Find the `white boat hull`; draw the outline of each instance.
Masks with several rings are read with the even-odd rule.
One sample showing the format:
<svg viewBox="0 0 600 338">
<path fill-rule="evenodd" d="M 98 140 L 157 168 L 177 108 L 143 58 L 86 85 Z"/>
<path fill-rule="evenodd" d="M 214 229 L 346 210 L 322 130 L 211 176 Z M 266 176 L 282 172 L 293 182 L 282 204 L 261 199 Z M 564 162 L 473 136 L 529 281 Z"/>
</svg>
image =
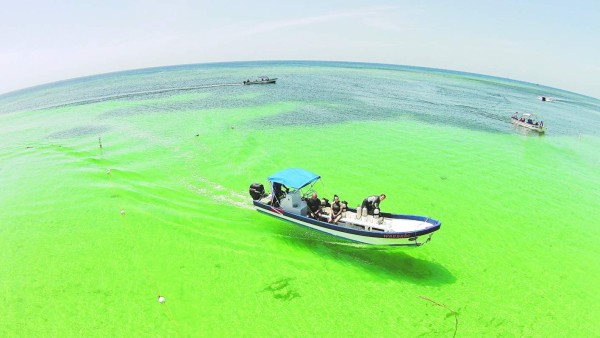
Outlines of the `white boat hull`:
<svg viewBox="0 0 600 338">
<path fill-rule="evenodd" d="M 272 84 L 276 83 L 277 78 L 272 78 L 274 79 L 263 80 L 245 81 L 244 82 L 243 81 L 244 85 L 262 84 Z"/>
<path fill-rule="evenodd" d="M 304 216 L 296 215 L 285 212 L 281 209 L 263 205 L 265 204 L 255 202 L 257 211 L 300 225 L 332 235 L 352 241 L 362 243 L 374 245 L 399 246 L 420 246 L 430 241 L 432 236 L 433 232 L 439 229 L 440 223 L 434 220 L 437 224 L 426 229 L 421 226 L 417 226 L 421 229 L 407 232 L 391 232 L 360 230 L 352 229 L 348 226 L 331 224 L 326 222 L 316 221 Z M 422 223 L 424 221 L 413 221 Z M 343 223 L 344 219 L 339 222 Z"/>
</svg>

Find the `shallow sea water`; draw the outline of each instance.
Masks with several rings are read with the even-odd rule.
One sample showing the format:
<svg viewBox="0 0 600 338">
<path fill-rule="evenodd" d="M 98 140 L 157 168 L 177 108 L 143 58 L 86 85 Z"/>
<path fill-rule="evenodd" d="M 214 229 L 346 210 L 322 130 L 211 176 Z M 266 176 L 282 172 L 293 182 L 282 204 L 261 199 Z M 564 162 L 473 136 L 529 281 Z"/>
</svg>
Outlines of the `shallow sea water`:
<svg viewBox="0 0 600 338">
<path fill-rule="evenodd" d="M 390 65 L 318 62 L 249 62 L 166 67 L 101 75 L 42 86 L 0 96 L 0 336 L 395 336 L 417 337 L 462 336 L 593 336 L 600 332 L 599 260 L 600 194 L 600 100 L 538 85 L 472 74 Z M 250 182 L 264 182 L 267 175 L 286 167 L 303 167 L 324 177 L 316 187 L 322 198 L 337 194 L 354 206 L 366 195 L 386 192 L 383 210 L 430 216 L 443 222 L 430 243 L 418 248 L 384 248 L 351 243 L 254 212 L 247 191 Z M 539 113 L 549 131 L 539 136 L 512 126 L 509 116 L 516 111 Z M 279 78 L 277 85 L 242 86 L 240 81 L 264 74 Z M 552 102 L 540 102 L 538 95 L 558 98 Z M 158 294 L 167 300 L 158 304 Z"/>
</svg>

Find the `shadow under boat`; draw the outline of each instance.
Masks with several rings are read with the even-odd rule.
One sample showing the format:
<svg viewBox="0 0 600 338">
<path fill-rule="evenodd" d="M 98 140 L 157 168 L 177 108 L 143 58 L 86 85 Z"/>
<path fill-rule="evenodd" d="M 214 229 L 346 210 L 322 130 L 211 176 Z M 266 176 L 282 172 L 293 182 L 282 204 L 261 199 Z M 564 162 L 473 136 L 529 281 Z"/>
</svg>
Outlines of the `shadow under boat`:
<svg viewBox="0 0 600 338">
<path fill-rule="evenodd" d="M 394 280 L 400 280 L 422 285 L 438 286 L 455 283 L 456 279 L 449 270 L 437 263 L 413 257 L 405 253 L 406 248 L 394 247 L 373 246 L 335 238 L 320 233 L 310 232 L 302 228 L 290 227 L 278 229 L 279 237 L 291 245 L 308 249 L 323 258 L 347 263 L 364 269 L 379 276 Z"/>
</svg>

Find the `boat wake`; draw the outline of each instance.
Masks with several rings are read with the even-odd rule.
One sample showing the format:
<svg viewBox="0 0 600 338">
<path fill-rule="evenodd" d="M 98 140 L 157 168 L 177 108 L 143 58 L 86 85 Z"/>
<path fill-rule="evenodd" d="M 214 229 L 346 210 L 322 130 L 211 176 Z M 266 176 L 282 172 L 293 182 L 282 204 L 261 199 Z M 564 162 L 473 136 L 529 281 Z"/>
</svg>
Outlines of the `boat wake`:
<svg viewBox="0 0 600 338">
<path fill-rule="evenodd" d="M 194 178 L 200 182 L 200 186 L 192 183 L 186 183 L 186 188 L 194 192 L 204 196 L 208 196 L 211 200 L 223 205 L 229 205 L 250 210 L 254 210 L 254 207 L 248 202 L 248 198 L 242 193 L 228 189 L 217 183 L 211 181 L 204 177 L 198 176 Z"/>
<path fill-rule="evenodd" d="M 153 90 L 132 92 L 110 95 L 96 97 L 52 105 L 45 106 L 37 108 L 33 110 L 42 110 L 46 109 L 59 108 L 89 104 L 102 102 L 105 101 L 117 99 L 131 98 L 137 96 L 175 92 L 182 92 L 191 91 L 199 89 L 236 86 L 243 86 L 243 83 L 224 83 L 220 84 L 210 84 L 188 87 L 168 88 Z"/>
</svg>

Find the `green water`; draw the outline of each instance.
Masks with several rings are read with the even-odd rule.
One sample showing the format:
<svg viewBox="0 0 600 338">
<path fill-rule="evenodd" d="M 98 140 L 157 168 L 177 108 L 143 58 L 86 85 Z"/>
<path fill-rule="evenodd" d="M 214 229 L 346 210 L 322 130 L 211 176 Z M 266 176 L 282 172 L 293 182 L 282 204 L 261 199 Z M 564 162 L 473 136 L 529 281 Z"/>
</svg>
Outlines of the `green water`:
<svg viewBox="0 0 600 338">
<path fill-rule="evenodd" d="M 594 336 L 600 332 L 599 260 L 600 192 L 600 102 L 594 99 L 536 85 L 458 73 L 378 65 L 316 63 L 244 63 L 166 68 L 119 73 L 65 82 L 0 96 L 0 336 L 404 336 L 408 337 L 493 336 Z M 444 223 L 428 245 L 417 248 L 384 248 L 351 243 L 257 213 L 252 209 L 247 187 L 286 167 L 301 167 L 320 174 L 324 181 L 316 187 L 322 197 L 336 194 L 356 206 L 365 195 L 386 192 L 385 211 L 432 216 Z M 510 125 L 509 116 L 516 110 L 540 112 L 549 132 L 544 136 L 530 134 Z M 281 78 L 275 86 L 212 86 L 237 83 L 262 72 Z M 558 102 L 540 102 L 535 95 L 557 96 Z M 157 302 L 158 294 L 166 298 L 164 305 Z"/>
</svg>

